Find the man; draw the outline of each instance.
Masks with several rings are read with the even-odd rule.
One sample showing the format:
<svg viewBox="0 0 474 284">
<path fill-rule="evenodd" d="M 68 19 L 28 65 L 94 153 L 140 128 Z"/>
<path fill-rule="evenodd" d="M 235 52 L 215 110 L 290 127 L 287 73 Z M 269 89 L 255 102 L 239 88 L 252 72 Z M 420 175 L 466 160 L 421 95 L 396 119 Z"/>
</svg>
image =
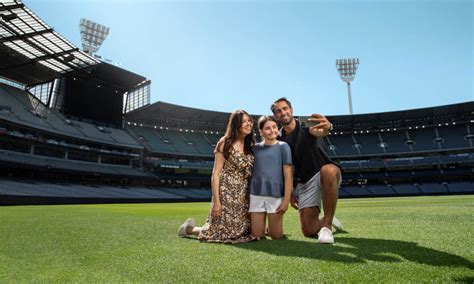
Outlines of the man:
<svg viewBox="0 0 474 284">
<path fill-rule="evenodd" d="M 331 228 L 334 226 L 340 229 L 341 225 L 337 219 L 334 219 L 338 196 L 338 192 L 341 180 L 341 172 L 340 167 L 333 163 L 324 150 L 322 138 L 326 136 L 332 129 L 332 125 L 323 115 L 315 114 L 311 116 L 310 120 L 319 123 L 308 128 L 303 128 L 298 120 L 293 117 L 293 110 L 289 101 L 284 97 L 277 100 L 272 104 L 271 109 L 275 117 L 282 126 L 280 135 L 278 139 L 286 142 L 290 145 L 293 161 L 295 168 L 295 180 L 297 184 L 293 191 L 291 206 L 299 210 L 301 228 L 305 237 L 313 237 L 318 235 L 318 242 L 331 244 L 334 243 L 334 239 Z M 322 198 L 324 217 L 319 219 Z"/>
</svg>

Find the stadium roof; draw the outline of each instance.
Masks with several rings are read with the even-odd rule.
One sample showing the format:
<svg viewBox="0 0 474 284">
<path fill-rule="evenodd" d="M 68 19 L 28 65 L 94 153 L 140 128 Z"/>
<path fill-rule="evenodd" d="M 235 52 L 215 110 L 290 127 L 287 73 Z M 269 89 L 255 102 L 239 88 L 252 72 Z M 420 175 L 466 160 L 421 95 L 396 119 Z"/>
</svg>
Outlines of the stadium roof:
<svg viewBox="0 0 474 284">
<path fill-rule="evenodd" d="M 337 129 L 342 130 L 364 128 L 377 128 L 389 126 L 397 126 L 406 127 L 419 124 L 434 125 L 440 123 L 444 123 L 458 121 L 469 121 L 474 119 L 474 102 L 463 103 L 433 107 L 399 111 L 353 115 L 327 116 Z M 164 126 L 174 128 L 213 129 L 223 130 L 226 126 L 230 113 L 212 111 L 192 108 L 161 102 L 155 103 L 133 111 L 126 114 L 125 121 L 132 122 L 148 125 Z M 252 115 L 253 119 L 257 119 L 260 115 Z M 295 116 L 299 116 L 296 112 Z"/>
<path fill-rule="evenodd" d="M 61 76 L 67 73 L 82 69 L 99 63 L 100 61 L 79 50 L 79 49 L 56 32 L 32 12 L 31 10 L 18 0 L 0 0 L 0 76 L 13 80 L 26 85 L 33 85 L 48 81 Z"/>
<path fill-rule="evenodd" d="M 164 126 L 172 128 L 188 127 L 196 129 L 200 129 L 204 130 L 209 129 L 216 129 L 220 130 L 225 129 L 230 114 L 225 112 L 219 112 L 188 107 L 162 102 L 156 102 L 156 103 L 134 110 L 126 114 L 125 120 L 131 122 L 137 122 L 149 125 Z"/>
<path fill-rule="evenodd" d="M 71 73 L 71 76 L 76 77 L 81 77 L 94 82 L 101 84 L 107 84 L 114 87 L 122 94 L 129 91 L 141 83 L 147 80 L 145 77 L 105 62 L 100 62 L 102 63 L 97 64 L 92 67 L 85 70 L 80 70 L 76 72 Z"/>
<path fill-rule="evenodd" d="M 368 128 L 373 127 L 375 128 L 387 126 L 395 126 L 406 127 L 420 124 L 425 125 L 435 125 L 439 123 L 445 123 L 471 120 L 474 116 L 474 102 L 467 102 L 462 103 L 424 108 L 399 111 L 354 115 L 330 116 L 331 122 L 337 127 L 342 128 Z"/>
</svg>

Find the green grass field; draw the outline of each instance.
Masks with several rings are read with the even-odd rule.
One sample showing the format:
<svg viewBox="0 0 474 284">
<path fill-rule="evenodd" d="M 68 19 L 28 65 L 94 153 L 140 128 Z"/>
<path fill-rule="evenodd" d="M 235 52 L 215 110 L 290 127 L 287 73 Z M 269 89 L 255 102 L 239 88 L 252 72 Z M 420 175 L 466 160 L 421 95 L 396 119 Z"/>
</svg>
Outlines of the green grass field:
<svg viewBox="0 0 474 284">
<path fill-rule="evenodd" d="M 192 216 L 200 223 L 204 221 L 210 205 L 206 203 L 96 205 L 39 206 L 0 207 L 0 283 L 19 282 L 257 282 L 466 282 L 474 283 L 474 196 L 461 196 L 414 197 L 340 200 L 337 215 L 344 224 L 346 232 L 336 234 L 336 242 L 333 246 L 316 244 L 316 239 L 304 238 L 299 230 L 297 212 L 291 209 L 285 218 L 285 228 L 288 238 L 280 241 L 267 240 L 245 244 L 229 245 L 201 243 L 194 238 L 178 238 L 176 234 L 177 228 L 187 217 Z"/>
</svg>

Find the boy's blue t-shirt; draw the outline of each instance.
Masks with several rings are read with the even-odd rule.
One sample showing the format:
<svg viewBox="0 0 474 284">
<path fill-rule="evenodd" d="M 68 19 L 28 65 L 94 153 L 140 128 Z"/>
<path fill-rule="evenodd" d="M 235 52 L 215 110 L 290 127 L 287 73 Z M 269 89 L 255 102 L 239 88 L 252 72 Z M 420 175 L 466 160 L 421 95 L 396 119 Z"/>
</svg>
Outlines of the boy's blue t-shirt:
<svg viewBox="0 0 474 284">
<path fill-rule="evenodd" d="M 276 144 L 270 145 L 265 145 L 264 142 L 257 143 L 253 148 L 254 160 L 253 174 L 250 183 L 250 193 L 254 195 L 265 196 L 280 197 L 284 197 L 284 184 L 283 165 L 292 165 L 291 149 L 287 143 L 279 140 Z"/>
</svg>

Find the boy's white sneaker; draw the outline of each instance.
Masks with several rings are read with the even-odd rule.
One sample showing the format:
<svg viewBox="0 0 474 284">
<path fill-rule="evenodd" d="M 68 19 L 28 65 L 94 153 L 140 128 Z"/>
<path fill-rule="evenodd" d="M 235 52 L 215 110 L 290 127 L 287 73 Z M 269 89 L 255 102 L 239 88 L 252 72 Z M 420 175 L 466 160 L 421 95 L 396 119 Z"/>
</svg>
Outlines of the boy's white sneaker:
<svg viewBox="0 0 474 284">
<path fill-rule="evenodd" d="M 318 242 L 322 244 L 333 244 L 334 242 L 334 238 L 331 229 L 330 229 L 326 227 L 322 227 L 318 234 Z"/>
<path fill-rule="evenodd" d="M 339 219 L 337 219 L 334 215 L 332 222 L 332 226 L 336 229 L 334 230 L 339 231 L 343 229 L 343 226 Z"/>
<path fill-rule="evenodd" d="M 195 220 L 193 218 L 189 218 L 179 227 L 178 232 L 178 236 L 180 237 L 184 237 L 188 235 L 186 230 L 188 226 L 195 227 Z"/>
</svg>

